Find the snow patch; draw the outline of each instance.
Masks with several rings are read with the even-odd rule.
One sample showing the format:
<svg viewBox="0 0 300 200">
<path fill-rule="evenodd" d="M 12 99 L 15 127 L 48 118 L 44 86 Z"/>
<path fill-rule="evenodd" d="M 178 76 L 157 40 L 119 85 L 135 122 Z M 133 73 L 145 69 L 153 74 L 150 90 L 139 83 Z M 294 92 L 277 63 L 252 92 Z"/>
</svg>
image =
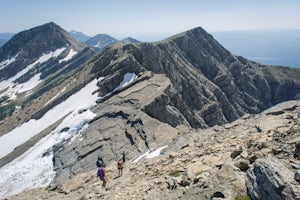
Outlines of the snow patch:
<svg viewBox="0 0 300 200">
<path fill-rule="evenodd" d="M 138 76 L 134 73 L 126 73 L 123 78 L 122 82 L 111 92 L 110 92 L 105 95 L 99 98 L 102 99 L 106 97 L 109 96 L 114 92 L 121 89 L 129 84 L 134 81 L 137 77 Z"/>
<path fill-rule="evenodd" d="M 59 63 L 63 63 L 62 62 L 70 60 L 73 56 L 77 54 L 77 52 L 72 49 L 70 49 L 69 54 L 64 58 L 60 60 L 59 59 Z"/>
<path fill-rule="evenodd" d="M 49 60 L 49 59 L 58 57 L 66 48 L 67 47 L 63 47 L 63 48 L 58 49 L 53 52 L 49 52 L 48 54 L 44 54 L 38 59 L 34 62 L 26 67 L 14 76 L 14 80 L 18 79 L 20 77 L 25 74 L 36 65 L 39 64 L 43 63 Z"/>
<path fill-rule="evenodd" d="M 5 68 L 7 66 L 15 61 L 16 61 L 16 59 L 18 55 L 19 54 L 15 55 L 15 56 L 5 60 L 0 63 L 0 70 Z"/>
<path fill-rule="evenodd" d="M 124 76 L 123 80 L 119 85 L 119 86 L 114 89 L 113 92 L 122 88 L 126 86 L 132 82 L 137 78 L 137 75 L 134 73 L 126 73 Z"/>
<path fill-rule="evenodd" d="M 39 73 L 34 76 L 28 81 L 24 83 L 16 85 L 16 86 L 12 88 L 8 94 L 11 98 L 11 99 L 15 99 L 17 98 L 16 94 L 19 93 L 26 92 L 31 90 L 35 87 L 41 82 L 40 77 L 41 73 Z M 30 94 L 29 92 L 27 95 Z"/>
<path fill-rule="evenodd" d="M 150 159 L 158 156 L 162 154 L 162 150 L 168 147 L 167 145 L 165 146 L 164 146 L 155 150 L 154 152 L 153 149 L 151 149 L 138 157 L 132 160 L 133 163 L 139 162 L 141 160 L 145 158 Z"/>
</svg>

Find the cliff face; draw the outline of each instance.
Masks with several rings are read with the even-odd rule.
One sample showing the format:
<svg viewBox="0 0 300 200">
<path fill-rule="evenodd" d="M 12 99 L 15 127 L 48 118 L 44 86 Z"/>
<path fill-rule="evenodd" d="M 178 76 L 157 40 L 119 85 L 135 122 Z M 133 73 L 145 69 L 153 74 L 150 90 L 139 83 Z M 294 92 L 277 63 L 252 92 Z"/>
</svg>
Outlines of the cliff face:
<svg viewBox="0 0 300 200">
<path fill-rule="evenodd" d="M 258 113 L 267 108 L 278 103 L 286 100 L 299 98 L 300 70 L 282 67 L 264 66 L 233 55 L 216 42 L 211 35 L 207 34 L 202 28 L 196 28 L 186 32 L 172 37 L 163 41 L 151 44 L 145 43 L 138 45 L 129 45 L 117 46 L 107 49 L 99 58 L 95 60 L 94 69 L 99 75 L 104 76 L 119 71 L 125 72 L 130 70 L 138 72 L 145 70 L 149 70 L 155 73 L 163 73 L 170 79 L 175 93 L 170 104 L 175 107 L 184 115 L 191 126 L 195 128 L 211 126 L 232 121 L 246 113 Z M 193 113 L 194 118 L 186 114 L 187 110 Z M 119 62 L 121 57 L 127 57 L 126 64 L 123 60 Z M 182 100 L 179 106 L 178 99 Z M 108 62 L 114 61 L 113 65 Z"/>
<path fill-rule="evenodd" d="M 170 79 L 177 91 L 188 107 L 203 118 L 208 126 L 232 121 L 246 113 L 257 113 L 271 106 L 280 102 L 299 97 L 299 84 L 300 82 L 299 69 L 291 69 L 280 67 L 263 66 L 233 55 L 226 50 L 201 28 L 197 28 L 173 37 L 146 48 L 150 48 L 150 51 L 144 51 L 141 60 L 145 68 L 166 74 Z M 155 56 L 151 55 L 154 51 Z"/>
</svg>

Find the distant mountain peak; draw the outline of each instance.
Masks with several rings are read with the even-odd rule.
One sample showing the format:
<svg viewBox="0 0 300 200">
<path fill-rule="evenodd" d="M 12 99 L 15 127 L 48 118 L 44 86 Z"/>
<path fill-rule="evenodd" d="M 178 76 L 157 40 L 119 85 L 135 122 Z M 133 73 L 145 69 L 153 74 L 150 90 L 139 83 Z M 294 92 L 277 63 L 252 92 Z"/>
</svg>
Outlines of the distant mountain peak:
<svg viewBox="0 0 300 200">
<path fill-rule="evenodd" d="M 132 44 L 139 43 L 141 42 L 131 37 L 126 37 L 128 38 L 125 38 L 119 41 L 121 43 L 129 44 L 132 43 L 130 44 L 134 43 Z"/>
<path fill-rule="evenodd" d="M 25 72 L 29 75 L 17 77 L 14 81 L 21 83 L 26 81 L 37 73 L 42 72 L 41 79 L 57 70 L 62 68 L 62 65 L 58 66 L 54 63 L 61 59 L 61 62 L 70 59 L 77 53 L 82 51 L 86 46 L 73 38 L 66 31 L 56 24 L 52 22 L 50 22 L 21 32 L 15 35 L 0 48 L 0 71 L 0 81 L 13 77 L 19 72 L 24 69 L 32 70 L 32 72 Z M 38 65 L 38 63 L 43 63 L 49 60 L 51 57 L 53 61 L 47 68 L 45 63 L 43 67 Z M 58 58 L 60 54 L 62 58 Z"/>
<path fill-rule="evenodd" d="M 73 36 L 73 37 L 79 41 L 84 43 L 85 42 L 89 39 L 91 38 L 91 37 L 79 31 L 73 30 L 68 33 Z"/>
<path fill-rule="evenodd" d="M 40 26 L 35 27 L 31 29 L 23 31 L 13 36 L 0 50 L 0 60 L 6 59 L 12 57 L 21 52 L 26 53 L 30 57 L 34 57 L 38 56 L 37 54 L 43 53 L 47 51 L 53 51 L 57 49 L 68 45 L 72 45 L 81 48 L 85 46 L 81 44 L 73 38 L 63 29 L 59 26 L 53 22 L 49 22 Z M 26 48 L 32 51 L 25 51 Z M 36 48 L 36 51 L 31 50 Z"/>
<path fill-rule="evenodd" d="M 97 35 L 91 38 L 85 42 L 87 45 L 95 47 L 99 49 L 102 49 L 109 45 L 113 44 L 117 42 L 118 42 L 118 40 L 106 34 L 97 34 Z"/>
</svg>

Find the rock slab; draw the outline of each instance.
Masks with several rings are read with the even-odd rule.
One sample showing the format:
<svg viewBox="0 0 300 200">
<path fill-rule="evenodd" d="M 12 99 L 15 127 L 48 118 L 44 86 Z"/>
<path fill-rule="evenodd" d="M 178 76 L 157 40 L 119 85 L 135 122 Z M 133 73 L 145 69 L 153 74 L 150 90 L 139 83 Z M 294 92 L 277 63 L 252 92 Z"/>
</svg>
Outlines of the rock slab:
<svg viewBox="0 0 300 200">
<path fill-rule="evenodd" d="M 259 199 L 270 200 L 289 200 L 300 199 L 300 186 L 294 179 L 294 173 L 286 167 L 280 160 L 273 158 L 265 158 L 261 159 L 257 159 L 247 172 L 246 184 L 248 193 L 253 200 Z"/>
</svg>

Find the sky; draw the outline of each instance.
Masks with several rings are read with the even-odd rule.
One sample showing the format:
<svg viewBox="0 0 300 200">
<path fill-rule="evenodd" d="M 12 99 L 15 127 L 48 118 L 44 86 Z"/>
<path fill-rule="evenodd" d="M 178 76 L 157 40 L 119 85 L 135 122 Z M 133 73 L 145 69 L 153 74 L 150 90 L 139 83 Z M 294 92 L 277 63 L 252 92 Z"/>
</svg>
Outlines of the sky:
<svg viewBox="0 0 300 200">
<path fill-rule="evenodd" d="M 99 33 L 106 33 L 118 39 L 130 36 L 143 40 L 150 38 L 170 36 L 177 33 L 196 27 L 201 26 L 209 32 L 236 30 L 267 30 L 300 29 L 300 0 L 250 0 L 246 1 L 236 0 L 0 0 L 0 32 L 12 32 L 16 33 L 52 21 L 68 31 L 74 30 L 83 32 L 91 37 Z"/>
</svg>

